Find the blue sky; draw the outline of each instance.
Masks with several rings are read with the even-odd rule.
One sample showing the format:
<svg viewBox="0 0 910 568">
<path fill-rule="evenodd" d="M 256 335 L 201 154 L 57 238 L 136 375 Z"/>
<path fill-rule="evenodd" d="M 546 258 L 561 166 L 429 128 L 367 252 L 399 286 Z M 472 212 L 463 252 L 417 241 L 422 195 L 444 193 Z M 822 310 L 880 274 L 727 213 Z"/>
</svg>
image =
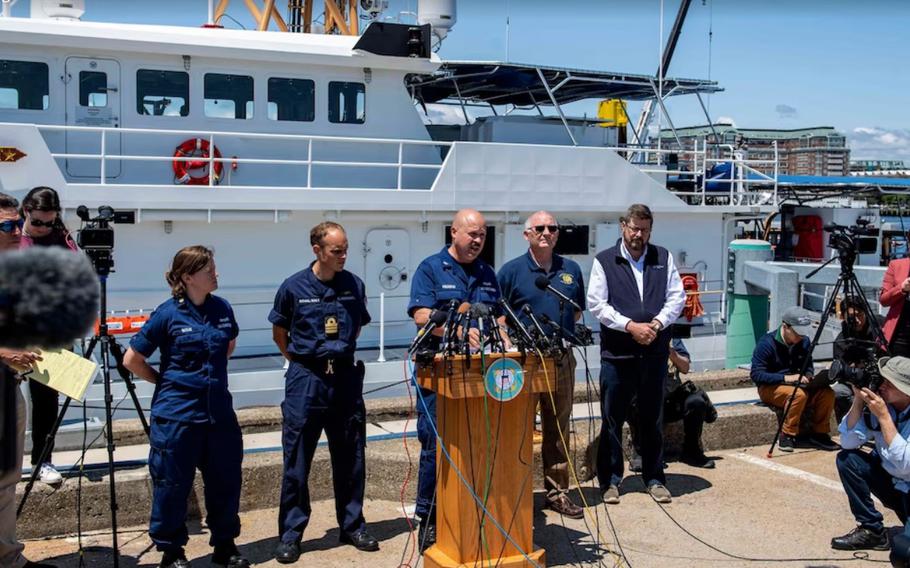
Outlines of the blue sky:
<svg viewBox="0 0 910 568">
<path fill-rule="evenodd" d="M 708 78 L 718 81 L 725 91 L 710 98 L 711 118 L 732 120 L 737 126 L 756 128 L 795 128 L 823 125 L 834 126 L 847 134 L 855 158 L 903 159 L 910 163 L 910 61 L 910 0 L 693 0 L 668 76 Z M 446 59 L 506 60 L 518 62 L 648 74 L 656 72 L 660 50 L 660 0 L 461 0 L 458 4 L 458 22 L 439 52 Z M 205 22 L 207 0 L 164 0 L 148 1 L 86 0 L 88 20 L 194 25 Z M 706 120 L 695 98 L 674 98 L 667 107 L 676 126 L 703 124 Z M 228 13 L 249 28 L 253 24 L 242 0 L 232 0 Z M 417 0 L 389 0 L 388 14 L 416 10 Z M 664 0 L 665 37 L 675 16 L 679 0 Z M 595 114 L 595 102 L 571 106 L 572 115 Z M 28 0 L 20 0 L 13 15 L 26 15 Z M 506 16 L 511 23 L 507 49 Z M 275 0 L 284 14 L 287 2 Z M 232 21 L 224 20 L 226 27 L 238 27 Z M 709 29 L 714 33 L 709 46 Z"/>
</svg>

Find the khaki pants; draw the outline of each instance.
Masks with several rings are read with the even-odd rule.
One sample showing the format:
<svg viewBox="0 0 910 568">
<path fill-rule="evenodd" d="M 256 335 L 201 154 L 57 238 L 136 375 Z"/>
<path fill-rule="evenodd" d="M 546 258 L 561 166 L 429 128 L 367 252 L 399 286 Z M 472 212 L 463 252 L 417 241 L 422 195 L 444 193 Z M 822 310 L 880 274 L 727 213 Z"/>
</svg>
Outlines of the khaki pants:
<svg viewBox="0 0 910 568">
<path fill-rule="evenodd" d="M 556 377 L 550 377 L 550 386 L 553 390 L 552 400 L 549 393 L 541 393 L 540 400 L 542 431 L 542 458 L 545 488 L 549 499 L 553 499 L 561 493 L 567 492 L 569 488 L 568 456 L 565 448 L 570 442 L 569 427 L 573 401 L 576 361 L 573 353 L 569 352 L 565 357 L 557 361 Z"/>
<path fill-rule="evenodd" d="M 827 387 L 810 390 L 798 388 L 788 413 L 784 418 L 782 432 L 789 436 L 796 436 L 799 432 L 800 421 L 803 413 L 807 408 L 812 409 L 812 430 L 816 433 L 828 433 L 830 428 L 830 420 L 833 413 L 835 396 L 833 390 Z M 762 385 L 758 387 L 758 393 L 762 402 L 775 408 L 784 409 L 789 398 L 793 393 L 793 385 L 779 384 L 777 385 Z"/>
<path fill-rule="evenodd" d="M 25 403 L 20 389 L 17 389 L 17 455 L 15 468 L 0 478 L 0 568 L 21 568 L 26 561 L 22 554 L 24 546 L 16 540 L 16 487 L 21 478 L 21 471 L 23 456 L 26 421 Z M 7 380 L 1 376 L 0 380 Z"/>
</svg>

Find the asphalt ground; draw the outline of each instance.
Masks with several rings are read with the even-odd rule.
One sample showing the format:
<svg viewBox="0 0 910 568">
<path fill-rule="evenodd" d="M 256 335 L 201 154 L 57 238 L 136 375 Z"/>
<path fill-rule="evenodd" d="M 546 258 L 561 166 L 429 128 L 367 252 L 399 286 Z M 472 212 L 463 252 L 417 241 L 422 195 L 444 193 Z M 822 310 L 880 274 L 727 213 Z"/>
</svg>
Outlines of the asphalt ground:
<svg viewBox="0 0 910 568">
<path fill-rule="evenodd" d="M 549 510 L 542 510 L 544 494 L 535 494 L 535 543 L 546 550 L 547 566 L 632 566 L 641 567 L 744 566 L 887 566 L 887 552 L 851 553 L 831 550 L 830 538 L 853 529 L 854 524 L 834 466 L 834 453 L 806 449 L 765 459 L 766 446 L 713 453 L 718 460 L 715 470 L 702 470 L 671 461 L 667 469 L 668 486 L 674 496 L 673 504 L 659 506 L 645 493 L 639 476 L 628 477 L 621 486 L 621 504 L 608 506 L 599 503 L 599 491 L 592 485 L 572 493 L 572 498 L 580 504 L 582 495 L 591 505 L 584 520 L 568 520 Z M 339 544 L 333 501 L 314 502 L 312 520 L 305 533 L 299 566 L 368 566 L 372 568 L 423 565 L 411 552 L 413 541 L 400 504 L 390 501 L 368 500 L 364 507 L 369 529 L 381 542 L 381 551 L 367 554 Z M 243 531 L 237 542 L 242 552 L 256 565 L 279 566 L 271 557 L 277 541 L 276 509 L 265 509 L 243 513 Z M 26 542 L 26 555 L 32 560 L 49 562 L 62 567 L 80 566 L 75 535 Z M 121 567 L 156 566 L 160 558 L 148 538 L 145 526 L 120 528 Z M 83 536 L 84 566 L 112 567 L 109 530 Z M 195 566 L 209 566 L 208 530 L 197 521 L 189 525 L 191 537 L 186 553 Z M 886 524 L 896 531 L 900 524 L 894 514 L 886 511 Z"/>
</svg>

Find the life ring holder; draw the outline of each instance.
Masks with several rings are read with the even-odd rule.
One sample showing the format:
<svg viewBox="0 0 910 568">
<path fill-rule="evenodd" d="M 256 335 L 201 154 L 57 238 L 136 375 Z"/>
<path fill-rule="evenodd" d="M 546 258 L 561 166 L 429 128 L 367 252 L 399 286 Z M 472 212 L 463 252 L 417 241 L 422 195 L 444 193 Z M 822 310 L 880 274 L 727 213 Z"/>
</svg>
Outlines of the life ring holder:
<svg viewBox="0 0 910 568">
<path fill-rule="evenodd" d="M 176 159 L 172 162 L 175 183 L 189 185 L 210 185 L 208 166 L 210 162 L 210 141 L 200 138 L 190 138 L 181 143 L 176 149 L 173 158 L 199 158 L 194 160 Z M 212 161 L 213 183 L 217 185 L 221 180 L 224 167 L 221 161 L 222 155 L 218 147 L 213 146 L 214 160 Z M 204 170 L 203 175 L 192 175 L 193 170 Z"/>
</svg>

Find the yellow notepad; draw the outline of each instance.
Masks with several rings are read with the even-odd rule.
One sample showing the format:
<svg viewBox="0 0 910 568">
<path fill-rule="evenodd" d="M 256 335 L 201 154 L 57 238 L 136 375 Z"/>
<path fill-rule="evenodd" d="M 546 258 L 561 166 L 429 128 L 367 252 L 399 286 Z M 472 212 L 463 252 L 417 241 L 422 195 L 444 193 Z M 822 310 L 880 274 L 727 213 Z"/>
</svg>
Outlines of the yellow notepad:
<svg viewBox="0 0 910 568">
<path fill-rule="evenodd" d="M 97 371 L 97 363 L 66 350 L 42 350 L 40 353 L 42 360 L 35 363 L 33 368 L 22 375 L 27 378 L 43 384 L 71 398 L 81 402 Z"/>
</svg>

